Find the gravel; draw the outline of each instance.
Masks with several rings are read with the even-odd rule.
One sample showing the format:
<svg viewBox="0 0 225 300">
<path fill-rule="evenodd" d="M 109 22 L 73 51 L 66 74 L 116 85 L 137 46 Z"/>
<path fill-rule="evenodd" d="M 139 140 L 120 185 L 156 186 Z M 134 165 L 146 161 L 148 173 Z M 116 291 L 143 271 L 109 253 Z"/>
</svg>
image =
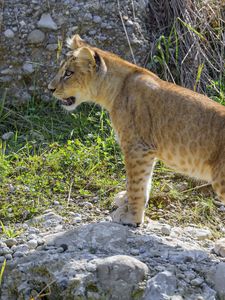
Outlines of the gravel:
<svg viewBox="0 0 225 300">
<path fill-rule="evenodd" d="M 223 247 L 224 239 L 213 241 L 209 233 L 202 239 L 198 238 L 203 229 L 191 226 L 184 228 L 171 226 L 165 222 L 151 221 L 138 228 L 133 228 L 110 222 L 96 222 L 105 218 L 105 214 L 94 207 L 85 207 L 82 214 L 70 212 L 67 217 L 63 217 L 52 210 L 48 210 L 42 215 L 34 218 L 25 224 L 17 225 L 23 228 L 23 232 L 17 238 L 7 238 L 0 240 L 0 264 L 7 260 L 2 289 L 2 300 L 9 299 L 9 293 L 14 285 L 14 292 L 20 291 L 21 295 L 31 295 L 29 291 L 35 289 L 33 282 L 40 284 L 49 284 L 49 276 L 56 279 L 55 284 L 57 288 L 52 291 L 54 298 L 66 299 L 79 297 L 85 300 L 87 294 L 94 299 L 100 299 L 105 295 L 110 299 L 119 299 L 130 300 L 134 294 L 137 299 L 174 299 L 193 300 L 200 299 L 211 300 L 225 297 L 224 287 L 225 265 L 223 261 Z M 77 283 L 77 289 L 71 289 L 70 287 L 75 278 Z M 90 224 L 86 220 L 91 211 L 93 218 Z M 46 226 L 46 221 L 53 220 L 54 226 Z M 208 231 L 206 227 L 204 233 Z M 78 222 L 74 222 L 77 218 Z M 46 278 L 45 274 L 49 274 Z"/>
</svg>

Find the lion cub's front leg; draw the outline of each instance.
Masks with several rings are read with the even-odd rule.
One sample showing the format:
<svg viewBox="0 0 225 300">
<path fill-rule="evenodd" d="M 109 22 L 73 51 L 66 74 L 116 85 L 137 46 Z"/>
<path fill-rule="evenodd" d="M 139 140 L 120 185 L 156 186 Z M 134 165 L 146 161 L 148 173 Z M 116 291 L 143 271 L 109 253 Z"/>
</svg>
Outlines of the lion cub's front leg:
<svg viewBox="0 0 225 300">
<path fill-rule="evenodd" d="M 144 217 L 144 212 L 145 206 L 148 200 L 150 188 L 152 173 L 154 166 L 154 155 L 151 151 L 147 150 L 139 149 L 135 151 L 129 151 L 125 152 L 125 164 L 127 176 L 127 193 L 120 197 L 118 205 L 118 209 L 113 213 L 112 218 L 114 222 L 118 222 L 124 224 L 139 225 L 143 223 Z"/>
</svg>

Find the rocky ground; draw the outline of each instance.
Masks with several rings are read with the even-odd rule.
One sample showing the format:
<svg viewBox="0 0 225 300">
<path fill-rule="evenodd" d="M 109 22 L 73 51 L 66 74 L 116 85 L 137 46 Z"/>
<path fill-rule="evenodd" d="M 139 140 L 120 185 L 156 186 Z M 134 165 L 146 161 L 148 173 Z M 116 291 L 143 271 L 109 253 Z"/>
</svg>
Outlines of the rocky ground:
<svg viewBox="0 0 225 300">
<path fill-rule="evenodd" d="M 193 225 L 188 227 L 172 227 L 161 220 L 157 221 L 146 220 L 144 225 L 139 228 L 133 228 L 110 222 L 109 214 L 96 208 L 87 201 L 84 205 L 82 214 L 71 213 L 69 217 L 64 217 L 58 214 L 52 209 L 47 211 L 42 215 L 17 226 L 19 234 L 16 238 L 2 238 L 0 242 L 0 259 L 3 271 L 5 260 L 6 264 L 3 275 L 1 289 L 1 300 L 40 299 L 123 299 L 162 300 L 166 299 L 181 300 L 202 300 L 225 299 L 225 239 L 213 240 L 211 232 L 208 228 L 198 228 Z"/>
<path fill-rule="evenodd" d="M 149 10 L 148 1 L 144 0 L 140 1 L 132 1 L 127 0 L 119 1 L 66 0 L 62 1 L 50 0 L 46 1 L 36 0 L 10 0 L 6 1 L 0 0 L 0 49 L 1 53 L 0 62 L 0 80 L 1 86 L 0 93 L 3 93 L 2 88 L 7 87 L 7 94 L 13 96 L 13 101 L 17 100 L 25 102 L 35 95 L 40 94 L 42 99 L 48 100 L 47 84 L 50 80 L 55 72 L 59 62 L 67 50 L 65 44 L 66 38 L 78 32 L 89 43 L 123 56 L 123 58 L 133 61 L 127 37 L 132 48 L 136 63 L 144 65 L 149 54 L 150 47 L 148 39 L 151 34 L 147 31 Z"/>
</svg>

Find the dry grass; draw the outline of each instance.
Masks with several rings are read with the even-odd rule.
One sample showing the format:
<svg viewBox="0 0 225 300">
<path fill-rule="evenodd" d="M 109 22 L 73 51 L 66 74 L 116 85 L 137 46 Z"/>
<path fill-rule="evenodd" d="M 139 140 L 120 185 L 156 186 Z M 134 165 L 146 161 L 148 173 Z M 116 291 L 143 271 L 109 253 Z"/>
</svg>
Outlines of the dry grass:
<svg viewBox="0 0 225 300">
<path fill-rule="evenodd" d="M 191 89 L 195 89 L 200 92 L 206 92 L 206 87 L 212 84 L 215 80 L 221 84 L 225 82 L 224 76 L 225 54 L 225 0 L 200 0 L 196 1 L 186 0 L 154 0 L 149 2 L 150 10 L 150 21 L 154 26 L 153 40 L 151 54 L 151 58 L 159 63 L 151 66 L 158 70 L 160 64 L 163 77 L 167 80 L 176 82 Z M 220 87 L 214 86 L 214 88 L 218 88 L 218 94 Z"/>
</svg>

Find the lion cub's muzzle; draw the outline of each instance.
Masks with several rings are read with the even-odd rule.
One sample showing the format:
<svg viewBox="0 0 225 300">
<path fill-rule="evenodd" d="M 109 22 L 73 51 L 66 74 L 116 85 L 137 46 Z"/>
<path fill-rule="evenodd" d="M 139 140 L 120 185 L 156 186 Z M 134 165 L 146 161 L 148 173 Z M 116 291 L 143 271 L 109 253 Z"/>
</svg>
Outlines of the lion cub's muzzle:
<svg viewBox="0 0 225 300">
<path fill-rule="evenodd" d="M 76 100 L 76 98 L 72 96 L 73 97 L 71 97 L 64 99 L 58 99 L 62 105 L 67 106 L 69 106 L 75 104 Z"/>
</svg>

